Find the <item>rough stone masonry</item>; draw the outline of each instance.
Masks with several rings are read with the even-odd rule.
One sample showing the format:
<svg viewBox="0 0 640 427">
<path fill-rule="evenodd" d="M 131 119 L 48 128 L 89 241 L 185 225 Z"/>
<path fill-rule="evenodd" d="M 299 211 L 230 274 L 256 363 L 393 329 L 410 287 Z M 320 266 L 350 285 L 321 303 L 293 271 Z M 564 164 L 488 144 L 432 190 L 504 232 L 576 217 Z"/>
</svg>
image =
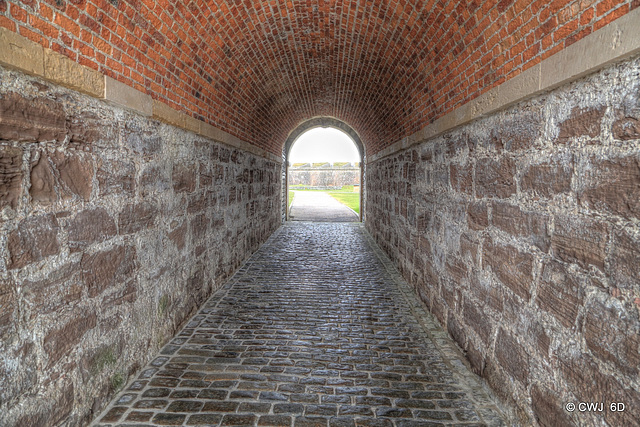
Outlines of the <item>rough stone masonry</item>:
<svg viewBox="0 0 640 427">
<path fill-rule="evenodd" d="M 466 354 L 473 367 L 506 400 L 518 405 L 524 425 L 535 421 L 543 425 L 636 425 L 640 417 L 640 132 L 640 58 L 636 58 L 607 68 L 599 73 L 368 165 L 368 229 Z M 626 411 L 567 412 L 563 404 L 574 402 L 624 403 Z"/>
<path fill-rule="evenodd" d="M 0 397 L 0 425 L 32 426 L 57 424 L 84 425 L 172 335 L 176 330 L 280 224 L 280 164 L 108 105 L 93 98 L 0 68 Z"/>
</svg>

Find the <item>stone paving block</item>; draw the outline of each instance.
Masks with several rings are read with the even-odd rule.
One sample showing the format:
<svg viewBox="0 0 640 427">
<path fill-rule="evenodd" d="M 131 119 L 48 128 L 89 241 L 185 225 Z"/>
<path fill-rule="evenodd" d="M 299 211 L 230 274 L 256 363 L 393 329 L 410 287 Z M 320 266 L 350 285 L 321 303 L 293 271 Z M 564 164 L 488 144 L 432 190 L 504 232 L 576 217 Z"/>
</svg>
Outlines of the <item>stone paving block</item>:
<svg viewBox="0 0 640 427">
<path fill-rule="evenodd" d="M 155 425 L 400 426 L 453 424 L 497 426 L 504 422 L 499 410 L 477 381 L 472 389 L 474 374 L 453 370 L 452 366 L 464 366 L 459 361 L 453 362 L 434 343 L 431 327 L 422 326 L 400 288 L 397 277 L 384 262 L 380 251 L 360 224 L 332 224 L 288 223 L 279 230 L 201 309 L 125 391 L 120 394 L 102 416 L 110 422 L 147 422 Z"/>
</svg>

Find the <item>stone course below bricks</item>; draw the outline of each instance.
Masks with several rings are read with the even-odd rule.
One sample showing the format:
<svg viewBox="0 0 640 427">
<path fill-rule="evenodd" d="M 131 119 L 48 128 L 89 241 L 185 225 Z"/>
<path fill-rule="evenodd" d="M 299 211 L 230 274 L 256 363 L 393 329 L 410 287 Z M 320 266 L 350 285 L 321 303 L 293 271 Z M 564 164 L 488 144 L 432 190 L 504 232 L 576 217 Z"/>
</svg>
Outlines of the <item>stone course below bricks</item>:
<svg viewBox="0 0 640 427">
<path fill-rule="evenodd" d="M 361 224 L 332 224 L 286 223 L 203 307 L 97 420 L 96 426 L 139 424 L 150 425 L 388 426 L 461 425 L 505 425 L 504 413 L 500 412 L 475 375 L 465 368 L 454 345 L 423 309 Z"/>
</svg>

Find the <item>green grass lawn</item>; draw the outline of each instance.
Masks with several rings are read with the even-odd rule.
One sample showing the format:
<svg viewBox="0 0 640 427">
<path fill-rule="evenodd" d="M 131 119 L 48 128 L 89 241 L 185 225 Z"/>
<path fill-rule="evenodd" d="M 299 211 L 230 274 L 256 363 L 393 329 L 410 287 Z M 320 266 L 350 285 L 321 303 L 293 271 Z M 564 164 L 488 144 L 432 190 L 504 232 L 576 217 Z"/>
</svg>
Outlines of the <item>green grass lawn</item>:
<svg viewBox="0 0 640 427">
<path fill-rule="evenodd" d="M 288 191 L 288 209 L 290 208 L 294 197 L 294 192 L 292 191 Z"/>
<path fill-rule="evenodd" d="M 355 193 L 351 191 L 346 191 L 327 191 L 327 193 L 340 202 L 353 210 L 359 215 L 360 209 L 360 193 Z"/>
</svg>

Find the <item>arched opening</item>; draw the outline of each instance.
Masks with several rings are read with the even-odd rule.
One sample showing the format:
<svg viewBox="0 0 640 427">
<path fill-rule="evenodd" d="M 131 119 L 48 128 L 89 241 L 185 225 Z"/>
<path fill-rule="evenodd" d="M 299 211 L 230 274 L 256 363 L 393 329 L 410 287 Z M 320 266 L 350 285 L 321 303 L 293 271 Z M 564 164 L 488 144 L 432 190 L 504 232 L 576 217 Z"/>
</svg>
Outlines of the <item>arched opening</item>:
<svg viewBox="0 0 640 427">
<path fill-rule="evenodd" d="M 339 120 L 327 117 L 317 117 L 302 123 L 291 132 L 283 148 L 283 179 L 282 198 L 283 220 L 296 219 L 290 215 L 291 193 L 295 191 L 299 192 L 303 190 L 320 191 L 325 188 L 330 191 L 330 196 L 352 210 L 356 204 L 355 215 L 358 221 L 363 221 L 365 214 L 365 151 L 360 137 L 350 126 Z M 317 128 L 322 128 L 328 130 L 324 134 Z M 322 149 L 316 150 L 319 144 L 323 144 Z M 349 153 L 349 144 L 353 150 Z M 307 199 L 309 194 L 304 193 Z M 339 152 L 343 153 L 341 158 Z"/>
</svg>

